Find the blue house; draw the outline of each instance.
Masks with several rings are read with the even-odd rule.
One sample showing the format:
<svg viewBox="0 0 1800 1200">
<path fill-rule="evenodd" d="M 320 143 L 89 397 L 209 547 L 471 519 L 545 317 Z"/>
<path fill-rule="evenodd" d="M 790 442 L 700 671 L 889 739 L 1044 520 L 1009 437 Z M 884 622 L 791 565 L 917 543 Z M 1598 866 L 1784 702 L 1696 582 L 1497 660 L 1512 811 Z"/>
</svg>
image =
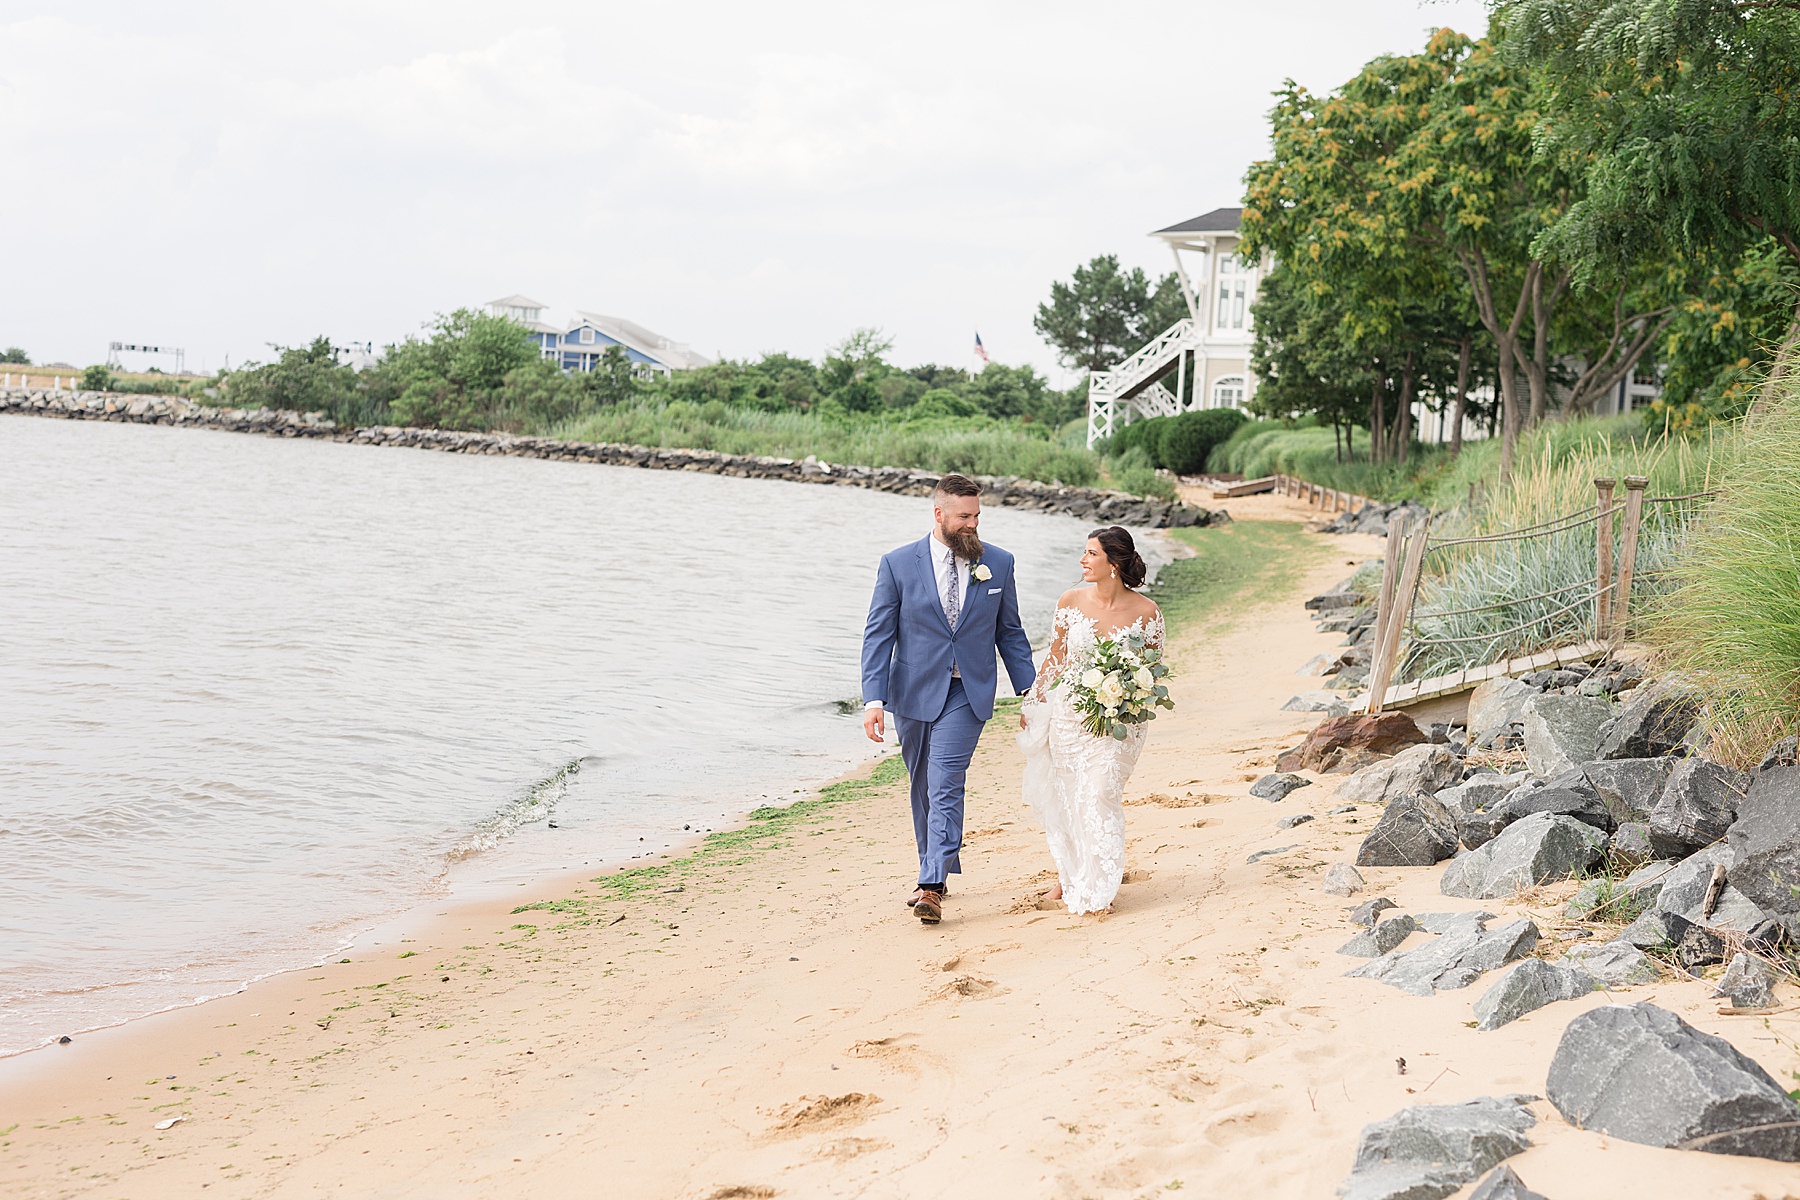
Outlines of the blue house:
<svg viewBox="0 0 1800 1200">
<path fill-rule="evenodd" d="M 673 341 L 631 321 L 615 317 L 578 311 L 566 326 L 561 327 L 542 321 L 545 304 L 517 294 L 488 302 L 489 313 L 523 324 L 544 358 L 556 362 L 565 373 L 592 371 L 611 346 L 619 346 L 641 378 L 712 364 L 712 360 L 693 351 L 689 345 Z"/>
</svg>

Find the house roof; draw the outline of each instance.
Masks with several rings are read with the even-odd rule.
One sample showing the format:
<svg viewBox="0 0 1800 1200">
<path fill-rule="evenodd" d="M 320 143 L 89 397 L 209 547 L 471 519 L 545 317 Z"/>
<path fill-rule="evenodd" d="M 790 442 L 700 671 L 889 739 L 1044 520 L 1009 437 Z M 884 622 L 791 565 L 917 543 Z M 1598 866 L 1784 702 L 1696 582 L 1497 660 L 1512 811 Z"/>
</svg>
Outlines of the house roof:
<svg viewBox="0 0 1800 1200">
<path fill-rule="evenodd" d="M 509 296 L 487 302 L 490 307 L 510 307 L 543 309 L 549 307 L 542 302 L 518 294 L 514 294 Z"/>
<path fill-rule="evenodd" d="M 1241 207 L 1220 207 L 1200 216 L 1154 231 L 1153 235 L 1158 234 L 1200 232 L 1232 232 L 1238 229 L 1243 211 Z"/>
<path fill-rule="evenodd" d="M 646 356 L 676 369 L 686 369 L 713 364 L 712 360 L 693 351 L 687 344 L 677 343 L 636 323 L 620 318 L 599 314 L 577 311 L 576 317 L 577 324 L 584 322 L 592 325 L 599 331 Z"/>
</svg>

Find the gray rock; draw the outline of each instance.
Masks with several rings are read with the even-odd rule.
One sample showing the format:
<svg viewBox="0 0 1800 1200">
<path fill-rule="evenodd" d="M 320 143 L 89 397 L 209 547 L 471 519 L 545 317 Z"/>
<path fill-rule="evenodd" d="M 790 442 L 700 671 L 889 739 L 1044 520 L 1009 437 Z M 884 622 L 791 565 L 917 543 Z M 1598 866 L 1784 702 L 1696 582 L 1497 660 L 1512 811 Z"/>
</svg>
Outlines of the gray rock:
<svg viewBox="0 0 1800 1200">
<path fill-rule="evenodd" d="M 1404 915 L 1387 920 L 1356 936 L 1338 948 L 1337 953 L 1356 957 L 1371 958 L 1386 954 L 1395 949 L 1420 928 L 1410 917 Z"/>
<path fill-rule="evenodd" d="M 1646 820 L 1665 787 L 1670 772 L 1678 760 L 1665 756 L 1652 758 L 1629 758 L 1588 762 L 1581 767 L 1584 776 L 1612 813 L 1616 823 Z"/>
<path fill-rule="evenodd" d="M 1452 856 L 1457 848 L 1456 827 L 1447 810 L 1430 795 L 1420 794 L 1398 798 L 1388 804 L 1380 820 L 1359 847 L 1356 862 L 1358 866 L 1429 866 Z"/>
<path fill-rule="evenodd" d="M 1287 712 L 1323 712 L 1333 716 L 1347 715 L 1348 708 L 1342 697 L 1332 691 L 1320 689 L 1302 691 L 1294 696 L 1281 706 L 1280 711 Z"/>
<path fill-rule="evenodd" d="M 1450 787 L 1440 790 L 1437 794 L 1438 800 L 1459 817 L 1488 809 L 1501 801 L 1529 777 L 1525 771 L 1508 775 L 1489 773 L 1478 774 Z"/>
<path fill-rule="evenodd" d="M 1591 916 L 1613 897 L 1615 889 L 1611 880 L 1597 879 L 1583 884 L 1574 894 L 1565 906 L 1565 916 L 1574 920 L 1584 920 Z"/>
<path fill-rule="evenodd" d="M 1643 1003 L 1600 1007 L 1575 1017 L 1565 1030 L 1548 1071 L 1547 1096 L 1566 1120 L 1578 1127 L 1653 1146 L 1800 1161 L 1800 1106 L 1756 1063 L 1723 1039 L 1696 1030 L 1670 1011 Z"/>
<path fill-rule="evenodd" d="M 1744 773 L 1701 758 L 1687 758 L 1673 768 L 1663 790 L 1652 809 L 1649 819 L 1652 844 L 1659 857 L 1678 857 L 1706 847 L 1725 838 L 1749 786 L 1750 778 Z"/>
<path fill-rule="evenodd" d="M 1347 897 L 1362 891 L 1366 885 L 1360 874 L 1348 863 L 1334 863 L 1328 869 L 1323 880 L 1323 890 L 1329 894 Z"/>
<path fill-rule="evenodd" d="M 1731 884 L 1764 909 L 1781 914 L 1800 913 L 1800 898 L 1790 889 L 1800 885 L 1800 766 L 1773 766 L 1759 771 L 1739 805 L 1737 820 L 1730 826 L 1729 843 L 1733 856 L 1730 871 Z"/>
<path fill-rule="evenodd" d="M 1613 706 L 1604 698 L 1545 694 L 1526 699 L 1522 706 L 1522 724 L 1528 765 L 1534 775 L 1548 777 L 1578 768 L 1579 764 L 1596 759 L 1602 726 L 1612 718 Z"/>
<path fill-rule="evenodd" d="M 1256 781 L 1249 790 L 1250 795 L 1270 801 L 1280 801 L 1294 791 L 1308 786 L 1312 786 L 1312 782 L 1297 774 L 1284 772 L 1265 775 Z"/>
<path fill-rule="evenodd" d="M 1606 846 L 1606 836 L 1584 823 L 1564 816 L 1535 813 L 1508 826 L 1494 841 L 1456 856 L 1439 881 L 1442 894 L 1477 899 L 1510 896 L 1526 888 L 1586 871 L 1600 861 Z"/>
<path fill-rule="evenodd" d="M 1258 851 L 1246 857 L 1246 864 L 1255 864 L 1263 859 L 1295 849 L 1296 845 L 1286 845 Z"/>
<path fill-rule="evenodd" d="M 1337 789 L 1337 797 L 1352 803 L 1385 804 L 1405 796 L 1421 793 L 1432 794 L 1457 782 L 1461 779 L 1462 763 L 1447 747 L 1430 743 L 1423 743 L 1406 748 L 1390 758 L 1369 765 L 1349 776 Z"/>
<path fill-rule="evenodd" d="M 1347 919 L 1350 923 L 1372 928 L 1377 922 L 1381 912 L 1398 907 L 1386 897 L 1379 897 L 1361 904 L 1349 912 Z"/>
<path fill-rule="evenodd" d="M 1678 944 L 1690 926 L 1689 922 L 1677 914 L 1653 907 L 1645 912 L 1622 931 L 1617 940 L 1645 950 L 1667 950 Z"/>
<path fill-rule="evenodd" d="M 1755 769 L 1760 773 L 1778 767 L 1792 767 L 1800 764 L 1800 737 L 1789 736 L 1774 744 Z"/>
<path fill-rule="evenodd" d="M 1624 866 L 1638 866 L 1654 858 L 1654 853 L 1649 824 L 1639 821 L 1629 821 L 1620 824 L 1609 839 L 1608 854 L 1614 863 Z"/>
<path fill-rule="evenodd" d="M 1688 872 L 1676 874 L 1682 863 L 1678 860 L 1663 859 L 1649 862 L 1635 869 L 1618 884 L 1618 888 L 1629 896 L 1631 903 L 1642 908 L 1655 905 L 1665 884 L 1673 877 L 1680 883 L 1688 878 Z M 1702 852 L 1713 861 L 1722 861 L 1727 849 Z M 1709 877 L 1711 860 L 1705 864 Z"/>
<path fill-rule="evenodd" d="M 1668 676 L 1636 688 L 1603 734 L 1593 757 L 1599 759 L 1651 758 L 1668 755 L 1679 747 L 1696 721 L 1704 704 L 1703 698 L 1679 678 Z"/>
<path fill-rule="evenodd" d="M 1622 940 L 1591 945 L 1576 945 L 1565 953 L 1561 964 L 1584 972 L 1606 987 L 1622 987 L 1657 981 L 1660 975 L 1653 961 L 1639 949 Z"/>
<path fill-rule="evenodd" d="M 1539 931 L 1531 920 L 1521 919 L 1492 930 L 1470 929 L 1442 934 L 1417 949 L 1408 951 L 1395 950 L 1347 972 L 1346 976 L 1378 980 L 1415 995 L 1428 996 L 1440 991 L 1466 987 L 1485 971 L 1494 970 L 1529 953 L 1539 940 Z"/>
<path fill-rule="evenodd" d="M 1544 1196 L 1528 1188 L 1510 1166 L 1503 1164 L 1493 1170 L 1470 1195 L 1469 1200 L 1548 1200 Z"/>
<path fill-rule="evenodd" d="M 1467 718 L 1467 727 L 1471 744 L 1484 749 L 1489 748 L 1509 731 L 1511 724 L 1522 720 L 1524 701 L 1539 694 L 1538 689 L 1525 685 L 1516 679 L 1503 677 L 1485 681 L 1477 686 L 1471 694 Z"/>
<path fill-rule="evenodd" d="M 1526 958 L 1502 976 L 1476 999 L 1473 1008 L 1478 1030 L 1491 1031 L 1550 1003 L 1577 998 L 1594 990 L 1594 980 L 1588 973 L 1535 958 Z"/>
<path fill-rule="evenodd" d="M 1482 910 L 1459 912 L 1438 912 L 1415 914 L 1413 919 L 1422 928 L 1434 934 L 1443 934 L 1473 930 L 1478 932 L 1485 929 L 1487 921 L 1495 919 L 1495 914 Z"/>
<path fill-rule="evenodd" d="M 1357 806 L 1347 804 L 1333 807 L 1327 810 L 1327 815 L 1339 815 L 1356 811 Z"/>
<path fill-rule="evenodd" d="M 1530 1147 L 1526 1133 L 1535 1123 L 1535 1116 L 1515 1098 L 1482 1097 L 1464 1104 L 1409 1107 L 1384 1120 L 1365 1126 L 1359 1139 L 1352 1171 L 1336 1192 L 1344 1200 L 1440 1200 L 1504 1160 Z"/>
<path fill-rule="evenodd" d="M 1311 813 L 1300 813 L 1280 818 L 1277 823 L 1279 829 L 1290 829 L 1304 823 L 1310 822 L 1315 819 Z"/>
<path fill-rule="evenodd" d="M 1714 998 L 1730 998 L 1733 1008 L 1763 1008 L 1775 1006 L 1773 990 L 1777 979 L 1776 972 L 1765 962 L 1755 955 L 1740 951 L 1734 956 L 1713 993 Z"/>
<path fill-rule="evenodd" d="M 1717 932 L 1700 925 L 1690 923 L 1675 946 L 1674 957 L 1679 966 L 1690 973 L 1697 973 L 1704 968 L 1724 961 L 1727 948 L 1724 940 Z"/>
<path fill-rule="evenodd" d="M 1520 818 L 1538 813 L 1546 813 L 1566 816 L 1589 825 L 1603 833 L 1610 833 L 1614 824 L 1610 809 L 1590 790 L 1552 786 L 1519 788 L 1490 809 L 1470 816 L 1459 822 L 1459 833 L 1465 845 L 1475 850 Z"/>
</svg>

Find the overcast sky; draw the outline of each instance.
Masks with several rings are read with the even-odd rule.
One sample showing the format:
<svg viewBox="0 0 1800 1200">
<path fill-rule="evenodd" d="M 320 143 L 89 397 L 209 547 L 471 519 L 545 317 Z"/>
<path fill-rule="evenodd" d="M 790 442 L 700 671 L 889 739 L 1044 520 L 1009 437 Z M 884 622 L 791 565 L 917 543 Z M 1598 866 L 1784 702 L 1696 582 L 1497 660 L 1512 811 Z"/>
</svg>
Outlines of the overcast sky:
<svg viewBox="0 0 1800 1200">
<path fill-rule="evenodd" d="M 1439 24 L 1477 34 L 1485 22 L 1478 0 L 1191 0 L 1187 3 L 716 3 L 306 2 L 0 3 L 0 216 L 6 231 L 0 345 L 23 345 L 37 361 L 100 362 L 111 339 L 183 345 L 190 368 L 215 368 L 313 337 L 393 342 L 439 312 L 519 291 L 545 302 L 556 320 L 577 308 L 630 318 L 705 352 L 741 356 L 778 349 L 813 357 L 857 326 L 878 325 L 896 339 L 895 360 L 968 365 L 976 329 L 996 359 L 1055 369 L 1030 320 L 1054 280 L 1102 252 L 1163 273 L 1168 255 L 1146 232 L 1238 200 L 1246 164 L 1265 152 L 1269 95 L 1286 77 L 1328 91 L 1374 54 L 1415 50 Z"/>
</svg>

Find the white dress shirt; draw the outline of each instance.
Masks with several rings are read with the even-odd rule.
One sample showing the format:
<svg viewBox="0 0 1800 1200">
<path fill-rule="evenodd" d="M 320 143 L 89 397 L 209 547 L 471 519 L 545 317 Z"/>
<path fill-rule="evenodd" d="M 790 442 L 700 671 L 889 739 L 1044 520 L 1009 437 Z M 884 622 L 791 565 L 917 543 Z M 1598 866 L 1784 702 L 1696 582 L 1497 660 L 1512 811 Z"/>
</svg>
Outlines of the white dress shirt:
<svg viewBox="0 0 1800 1200">
<path fill-rule="evenodd" d="M 952 548 L 940 540 L 933 534 L 930 539 L 930 550 L 940 606 L 945 613 L 947 620 L 951 572 L 957 572 L 959 614 L 968 608 L 971 564 L 957 558 Z M 865 703 L 865 709 L 884 708 L 884 701 L 876 700 Z M 952 678 L 960 678 L 960 670 L 953 663 Z"/>
</svg>

